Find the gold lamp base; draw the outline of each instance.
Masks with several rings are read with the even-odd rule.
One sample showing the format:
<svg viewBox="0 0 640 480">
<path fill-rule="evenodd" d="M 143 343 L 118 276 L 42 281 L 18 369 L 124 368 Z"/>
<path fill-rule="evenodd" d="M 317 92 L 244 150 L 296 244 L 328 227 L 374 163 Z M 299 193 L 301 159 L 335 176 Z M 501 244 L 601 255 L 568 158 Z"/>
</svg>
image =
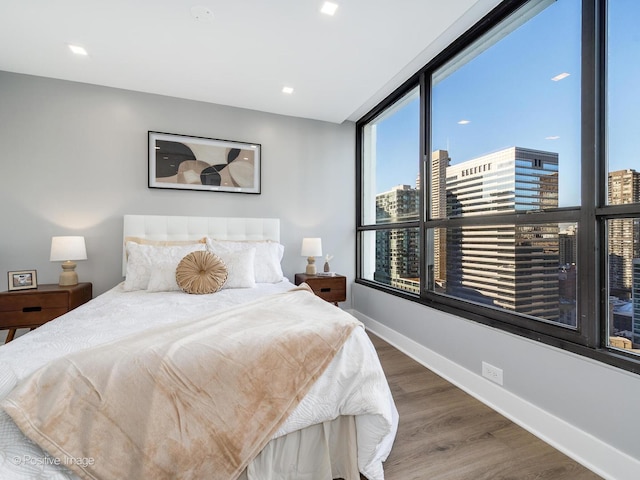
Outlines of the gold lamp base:
<svg viewBox="0 0 640 480">
<path fill-rule="evenodd" d="M 76 263 L 71 261 L 66 261 L 62 263 L 62 267 L 63 271 L 60 275 L 59 280 L 59 286 L 73 286 L 78 284 L 78 276 L 75 271 Z"/>
<path fill-rule="evenodd" d="M 316 275 L 317 272 L 315 262 L 315 257 L 308 257 L 308 264 L 307 264 L 305 273 L 308 275 Z"/>
</svg>

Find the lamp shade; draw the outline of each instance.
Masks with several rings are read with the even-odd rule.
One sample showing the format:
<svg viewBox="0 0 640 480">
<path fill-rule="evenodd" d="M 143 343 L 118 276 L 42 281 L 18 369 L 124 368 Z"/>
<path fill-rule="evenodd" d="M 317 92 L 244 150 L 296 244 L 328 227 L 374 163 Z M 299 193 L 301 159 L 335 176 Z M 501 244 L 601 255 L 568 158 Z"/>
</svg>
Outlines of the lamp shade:
<svg viewBox="0 0 640 480">
<path fill-rule="evenodd" d="M 52 238 L 50 256 L 50 261 L 86 260 L 87 258 L 85 240 L 83 236 L 56 236 Z"/>
<path fill-rule="evenodd" d="M 303 238 L 301 252 L 301 256 L 308 257 L 315 257 L 322 256 L 322 249 L 321 238 Z"/>
</svg>

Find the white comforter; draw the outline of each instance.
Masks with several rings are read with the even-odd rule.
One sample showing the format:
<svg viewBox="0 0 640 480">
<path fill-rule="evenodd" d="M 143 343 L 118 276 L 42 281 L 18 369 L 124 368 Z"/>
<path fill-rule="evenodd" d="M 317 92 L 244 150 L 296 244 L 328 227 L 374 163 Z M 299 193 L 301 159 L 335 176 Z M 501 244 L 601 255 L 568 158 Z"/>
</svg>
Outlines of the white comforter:
<svg viewBox="0 0 640 480">
<path fill-rule="evenodd" d="M 181 292 L 149 293 L 145 291 L 125 292 L 120 285 L 73 311 L 5 345 L 0 348 L 0 399 L 5 397 L 15 384 L 51 360 L 72 352 L 102 344 L 151 327 L 186 319 L 249 301 L 261 296 L 285 291 L 294 287 L 289 281 L 276 284 L 262 284 L 255 288 L 223 290 L 213 295 L 188 295 Z M 395 437 L 398 419 L 397 412 L 375 350 L 362 328 L 357 328 L 322 376 L 273 438 L 278 437 L 313 424 L 331 420 L 340 415 L 355 415 L 358 438 L 358 460 L 360 471 L 371 480 L 383 480 L 382 463 L 388 455 Z M 46 455 L 40 448 L 25 437 L 4 411 L 0 411 L 0 478 L 4 480 L 77 479 L 75 475 Z"/>
</svg>

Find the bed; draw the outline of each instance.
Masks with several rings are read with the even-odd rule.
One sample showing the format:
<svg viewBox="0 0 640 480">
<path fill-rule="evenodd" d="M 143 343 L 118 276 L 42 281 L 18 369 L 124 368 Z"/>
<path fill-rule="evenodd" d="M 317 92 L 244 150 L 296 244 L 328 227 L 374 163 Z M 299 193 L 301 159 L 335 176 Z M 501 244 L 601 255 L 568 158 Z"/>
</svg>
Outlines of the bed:
<svg viewBox="0 0 640 480">
<path fill-rule="evenodd" d="M 373 345 L 357 320 L 303 288 L 293 286 L 283 275 L 279 264 L 283 253 L 278 219 L 125 215 L 123 231 L 123 282 L 86 304 L 0 348 L 0 476 L 3 480 L 102 478 L 239 478 L 245 480 L 359 479 L 361 473 L 370 480 L 384 480 L 383 465 L 392 447 L 398 423 L 397 412 Z M 212 252 L 227 264 L 225 284 L 212 294 L 187 294 L 175 284 L 176 264 L 186 251 Z M 280 350 L 274 353 L 263 347 L 271 336 Z M 144 416 L 145 435 L 138 439 L 140 416 Z M 230 448 L 238 438 L 247 439 L 237 451 Z M 216 442 L 204 442 L 214 430 Z M 316 328 L 333 337 L 320 338 Z M 285 338 L 295 346 L 285 351 Z M 106 404 L 114 410 L 104 414 Z"/>
</svg>

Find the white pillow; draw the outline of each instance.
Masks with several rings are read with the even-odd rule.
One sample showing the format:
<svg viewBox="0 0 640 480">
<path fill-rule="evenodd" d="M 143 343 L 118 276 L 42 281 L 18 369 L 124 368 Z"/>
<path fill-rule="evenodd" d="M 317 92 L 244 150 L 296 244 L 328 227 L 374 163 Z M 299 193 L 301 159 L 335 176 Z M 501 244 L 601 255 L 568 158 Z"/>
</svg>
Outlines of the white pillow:
<svg viewBox="0 0 640 480">
<path fill-rule="evenodd" d="M 199 244 L 172 246 L 166 246 L 146 245 L 128 241 L 126 245 L 127 258 L 126 275 L 123 289 L 126 291 L 147 290 L 154 265 L 166 264 L 170 265 L 157 274 L 166 276 L 173 266 L 172 276 L 175 277 L 175 270 L 180 260 L 186 255 L 194 251 L 205 250 L 206 244 Z M 161 282 L 166 283 L 166 278 L 159 280 L 154 280 L 154 286 Z"/>
<path fill-rule="evenodd" d="M 207 248 L 213 253 L 221 257 L 228 252 L 237 252 L 252 248 L 256 249 L 254 266 L 256 283 L 277 283 L 283 281 L 283 273 L 281 265 L 281 261 L 284 253 L 284 246 L 280 243 L 269 241 L 234 241 L 218 240 L 207 238 Z"/>
<path fill-rule="evenodd" d="M 249 248 L 244 250 L 236 252 L 228 252 L 218 255 L 225 265 L 228 273 L 226 281 L 221 289 L 244 288 L 250 288 L 255 287 L 255 276 L 254 265 L 256 248 Z"/>
<path fill-rule="evenodd" d="M 175 265 L 171 262 L 162 262 L 152 267 L 148 284 L 147 291 L 152 292 L 175 291 L 179 291 L 181 290 L 176 281 L 176 273 L 177 265 Z"/>
</svg>

